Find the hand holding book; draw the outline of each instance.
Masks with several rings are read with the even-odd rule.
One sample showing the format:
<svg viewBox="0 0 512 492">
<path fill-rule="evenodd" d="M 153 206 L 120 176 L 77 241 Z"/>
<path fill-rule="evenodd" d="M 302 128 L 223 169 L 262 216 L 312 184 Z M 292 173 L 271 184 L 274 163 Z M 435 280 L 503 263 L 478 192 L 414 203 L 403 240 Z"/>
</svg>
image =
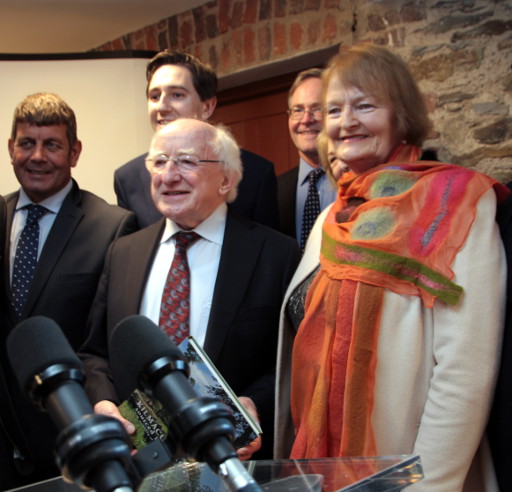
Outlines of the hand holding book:
<svg viewBox="0 0 512 492">
<path fill-rule="evenodd" d="M 234 415 L 236 432 L 235 448 L 240 449 L 241 459 L 248 459 L 255 451 L 261 447 L 261 428 L 258 421 L 256 409 L 251 399 L 246 397 L 238 398 L 226 382 L 203 350 L 191 336 L 179 345 L 190 368 L 189 382 L 199 395 L 220 399 L 230 408 Z M 136 390 L 128 399 L 120 405 L 119 409 L 124 418 L 132 422 L 137 429 L 133 441 L 136 448 L 141 449 L 153 439 L 166 439 L 169 425 L 173 425 L 168 414 L 159 402 Z"/>
<path fill-rule="evenodd" d="M 237 453 L 240 460 L 249 460 L 255 452 L 261 448 L 261 435 L 258 435 L 256 438 L 245 446 L 237 449 Z M 252 399 L 247 397 L 240 396 L 238 399 L 243 406 L 252 417 L 255 421 L 259 423 L 259 420 L 256 407 Z"/>
</svg>

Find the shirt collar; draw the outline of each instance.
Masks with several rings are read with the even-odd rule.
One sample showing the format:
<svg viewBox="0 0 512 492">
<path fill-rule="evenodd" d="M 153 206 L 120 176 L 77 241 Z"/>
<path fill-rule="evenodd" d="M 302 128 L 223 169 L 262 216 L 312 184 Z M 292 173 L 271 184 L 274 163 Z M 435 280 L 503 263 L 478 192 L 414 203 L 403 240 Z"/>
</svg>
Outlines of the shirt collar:
<svg viewBox="0 0 512 492">
<path fill-rule="evenodd" d="M 51 212 L 57 214 L 61 207 L 64 200 L 70 191 L 72 187 L 72 181 L 70 180 L 66 186 L 52 196 L 45 199 L 37 204 L 43 206 Z M 18 201 L 16 207 L 16 212 L 25 207 L 33 203 L 26 193 L 23 188 L 20 188 Z"/>
<path fill-rule="evenodd" d="M 312 166 L 303 159 L 301 158 L 300 160 L 298 176 L 298 182 L 301 186 L 307 183 L 307 177 L 312 170 L 317 169 L 317 168 Z"/>
<path fill-rule="evenodd" d="M 228 209 L 226 203 L 222 203 L 211 215 L 192 230 L 205 239 L 222 246 L 223 241 Z M 165 229 L 160 242 L 161 244 L 167 242 L 176 233 L 182 230 L 177 224 L 169 219 L 166 219 Z"/>
</svg>

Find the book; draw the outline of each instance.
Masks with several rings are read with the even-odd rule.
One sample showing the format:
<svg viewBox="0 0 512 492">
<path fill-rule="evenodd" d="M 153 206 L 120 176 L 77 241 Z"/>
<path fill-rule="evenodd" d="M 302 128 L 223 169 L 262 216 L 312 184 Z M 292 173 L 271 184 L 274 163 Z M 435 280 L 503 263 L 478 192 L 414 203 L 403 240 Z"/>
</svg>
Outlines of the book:
<svg viewBox="0 0 512 492">
<path fill-rule="evenodd" d="M 189 382 L 199 396 L 211 397 L 220 400 L 226 404 L 233 414 L 235 422 L 235 436 L 234 447 L 238 449 L 245 446 L 262 433 L 261 427 L 240 402 L 238 398 L 219 372 L 202 348 L 193 337 L 188 337 L 179 346 L 190 369 Z M 165 440 L 168 434 L 168 430 L 172 423 L 172 419 L 164 407 L 156 400 L 136 389 L 127 400 L 120 405 L 119 409 L 124 418 L 132 422 L 136 428 L 136 433 L 132 437 L 133 444 L 136 449 L 142 449 L 151 441 L 157 439 Z"/>
</svg>

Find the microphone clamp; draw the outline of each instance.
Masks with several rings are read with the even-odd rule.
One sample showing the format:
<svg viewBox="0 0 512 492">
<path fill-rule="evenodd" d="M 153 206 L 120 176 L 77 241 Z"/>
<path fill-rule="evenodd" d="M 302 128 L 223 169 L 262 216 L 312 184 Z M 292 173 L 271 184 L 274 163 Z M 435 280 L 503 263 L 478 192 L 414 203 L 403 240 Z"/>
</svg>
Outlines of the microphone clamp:
<svg viewBox="0 0 512 492">
<path fill-rule="evenodd" d="M 147 365 L 144 371 L 140 374 L 139 381 L 139 385 L 144 392 L 150 396 L 153 396 L 153 389 L 162 378 L 177 371 L 182 372 L 187 379 L 190 374 L 190 369 L 188 364 L 184 359 L 177 356 L 170 356 L 166 355 L 159 358 Z"/>
<path fill-rule="evenodd" d="M 62 430 L 57 437 L 55 451 L 57 463 L 65 480 L 69 482 L 74 482 L 82 488 L 94 488 L 105 491 L 115 490 L 121 487 L 131 487 L 131 482 L 128 478 L 127 471 L 133 472 L 130 457 L 130 441 L 121 423 L 116 419 L 103 415 L 90 414 L 83 417 Z M 92 482 L 90 472 L 102 467 L 107 463 L 110 467 L 119 468 L 101 478 L 107 483 Z M 98 474 L 94 473 L 96 479 Z"/>
<path fill-rule="evenodd" d="M 85 376 L 81 367 L 67 363 L 59 363 L 51 365 L 35 375 L 27 381 L 25 391 L 30 399 L 41 408 L 45 409 L 43 405 L 46 396 L 61 384 L 70 381 L 74 381 L 81 385 L 84 384 Z"/>
</svg>

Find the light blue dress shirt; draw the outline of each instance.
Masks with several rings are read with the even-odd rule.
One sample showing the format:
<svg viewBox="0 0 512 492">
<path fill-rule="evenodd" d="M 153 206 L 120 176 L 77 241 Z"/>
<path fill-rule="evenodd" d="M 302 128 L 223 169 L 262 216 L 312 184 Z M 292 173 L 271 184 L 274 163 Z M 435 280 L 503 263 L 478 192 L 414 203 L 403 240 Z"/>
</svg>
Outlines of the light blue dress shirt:
<svg viewBox="0 0 512 492">
<path fill-rule="evenodd" d="M 302 229 L 303 212 L 307 195 L 309 183 L 307 176 L 314 168 L 308 164 L 305 160 L 301 159 L 300 160 L 297 184 L 296 205 L 296 234 L 297 241 L 300 245 L 300 241 Z M 334 185 L 327 175 L 325 174 L 319 178 L 316 185 L 319 193 L 321 211 L 331 204 L 336 198 L 337 191 Z"/>
</svg>

